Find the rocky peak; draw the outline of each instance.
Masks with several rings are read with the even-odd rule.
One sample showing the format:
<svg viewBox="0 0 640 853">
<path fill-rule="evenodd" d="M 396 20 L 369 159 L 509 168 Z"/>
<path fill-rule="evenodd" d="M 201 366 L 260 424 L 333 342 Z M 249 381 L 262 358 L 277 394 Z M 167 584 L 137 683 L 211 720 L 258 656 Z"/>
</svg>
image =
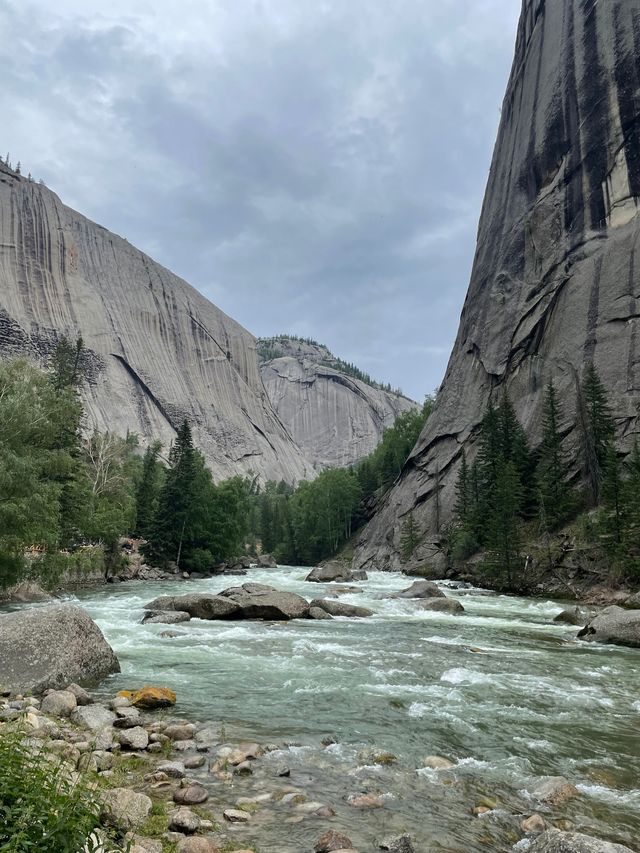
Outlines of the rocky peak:
<svg viewBox="0 0 640 853">
<path fill-rule="evenodd" d="M 311 464 L 317 469 L 351 465 L 372 452 L 381 440 L 384 430 L 391 426 L 399 415 L 418 407 L 416 403 L 399 392 L 375 382 L 365 373 L 333 355 L 327 347 L 311 340 L 281 336 L 258 341 L 262 378 L 271 403 L 285 427 Z"/>
</svg>

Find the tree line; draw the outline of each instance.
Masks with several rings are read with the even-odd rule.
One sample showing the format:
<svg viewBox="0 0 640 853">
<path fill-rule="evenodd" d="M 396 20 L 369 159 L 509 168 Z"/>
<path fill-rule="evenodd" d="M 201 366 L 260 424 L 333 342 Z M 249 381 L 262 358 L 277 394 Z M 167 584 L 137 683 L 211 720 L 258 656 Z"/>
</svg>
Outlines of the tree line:
<svg viewBox="0 0 640 853">
<path fill-rule="evenodd" d="M 120 539 L 131 536 L 144 539 L 143 554 L 153 565 L 179 567 L 191 571 L 207 570 L 217 563 L 260 547 L 285 562 L 307 564 L 335 554 L 366 516 L 367 505 L 390 486 L 399 473 L 432 407 L 431 397 L 420 410 L 403 414 L 385 434 L 379 447 L 356 467 L 323 471 L 314 481 L 301 483 L 295 488 L 283 482 L 259 485 L 256 477 L 237 477 L 215 484 L 202 455 L 194 446 L 191 427 L 185 420 L 164 459 L 162 444 L 155 440 L 142 455 L 136 435 L 121 438 L 109 432 L 83 433 L 84 413 L 79 391 L 85 376 L 85 350 L 81 339 L 74 343 L 64 338 L 58 342 L 47 371 L 22 359 L 0 362 L 0 587 L 7 587 L 26 574 L 47 579 L 58 577 L 65 569 L 95 567 L 96 558 L 106 573 L 115 571 L 121 562 Z"/>
<path fill-rule="evenodd" d="M 99 559 L 106 572 L 116 569 L 120 560 L 119 540 L 124 536 L 139 535 L 148 539 L 147 554 L 158 564 L 178 563 L 189 569 L 199 569 L 242 552 L 246 537 L 249 484 L 239 477 L 215 485 L 200 453 L 193 446 L 189 424 L 182 424 L 166 464 L 160 459 L 161 445 L 155 441 L 141 458 L 137 436 L 120 437 L 108 432 L 83 435 L 83 409 L 78 391 L 83 379 L 84 350 L 81 339 L 74 344 L 63 338 L 57 345 L 47 372 L 22 359 L 0 362 L 0 587 L 10 585 L 27 573 L 44 578 L 56 577 L 67 568 L 86 568 L 89 559 L 94 566 L 96 551 L 84 546 L 97 543 Z"/>
<path fill-rule="evenodd" d="M 640 450 L 637 443 L 629 457 L 623 461 L 616 447 L 615 424 L 605 388 L 594 364 L 588 363 L 577 391 L 576 407 L 581 455 L 581 463 L 572 463 L 567 447 L 567 435 L 563 434 L 564 410 L 553 381 L 549 381 L 544 390 L 541 442 L 532 450 L 507 393 L 496 403 L 490 401 L 480 426 L 478 450 L 472 464 L 463 452 L 457 483 L 453 526 L 443 532 L 449 558 L 463 560 L 479 550 L 485 551 L 484 567 L 498 583 L 510 589 L 518 586 L 524 566 L 523 543 L 525 537 L 544 539 L 586 510 L 596 510 L 586 516 L 587 536 L 600 545 L 612 564 L 625 571 L 637 572 L 640 568 L 635 552 L 640 553 Z"/>
<path fill-rule="evenodd" d="M 255 487 L 251 496 L 250 529 L 252 540 L 261 542 L 263 551 L 273 553 L 280 563 L 309 565 L 336 554 L 368 517 L 371 506 L 395 481 L 418 438 L 433 406 L 433 397 L 428 397 L 421 409 L 412 410 L 398 417 L 393 426 L 385 430 L 381 443 L 369 456 L 351 468 L 343 469 L 331 469 L 321 472 L 315 480 L 302 482 L 296 489 L 285 483 L 268 482 L 264 488 Z"/>
</svg>

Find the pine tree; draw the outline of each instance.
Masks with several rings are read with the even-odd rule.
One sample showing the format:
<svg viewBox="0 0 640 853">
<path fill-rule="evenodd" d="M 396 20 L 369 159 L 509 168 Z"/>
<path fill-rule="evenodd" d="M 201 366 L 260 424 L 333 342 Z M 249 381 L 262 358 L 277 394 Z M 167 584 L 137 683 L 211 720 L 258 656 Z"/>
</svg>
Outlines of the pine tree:
<svg viewBox="0 0 640 853">
<path fill-rule="evenodd" d="M 404 562 L 408 562 L 412 557 L 422 538 L 417 524 L 412 511 L 407 516 L 402 525 L 401 532 L 400 547 L 401 557 Z"/>
<path fill-rule="evenodd" d="M 161 443 L 157 441 L 151 443 L 147 448 L 144 455 L 142 475 L 136 491 L 136 523 L 135 532 L 138 537 L 146 539 L 152 534 L 153 524 L 158 508 L 161 467 L 158 460 L 161 449 Z"/>
<path fill-rule="evenodd" d="M 18 162 L 15 169 L 16 174 L 20 175 L 21 173 L 21 163 L 19 160 Z"/>
<path fill-rule="evenodd" d="M 471 474 L 467 460 L 466 454 L 463 450 L 461 463 L 456 486 L 456 498 L 454 506 L 454 514 L 461 525 L 466 527 L 469 523 L 471 519 L 472 504 L 471 483 Z"/>
<path fill-rule="evenodd" d="M 575 505 L 575 495 L 569 483 L 570 463 L 564 448 L 560 425 L 563 415 L 554 384 L 550 380 L 545 389 L 542 419 L 542 439 L 539 448 L 536 475 L 539 502 L 544 511 L 545 523 L 551 530 L 566 519 Z"/>
<path fill-rule="evenodd" d="M 578 409 L 581 425 L 585 471 L 589 484 L 593 504 L 597 506 L 601 497 L 603 471 L 615 440 L 615 425 L 604 386 L 593 363 L 589 362 L 586 367 L 578 399 Z"/>
</svg>

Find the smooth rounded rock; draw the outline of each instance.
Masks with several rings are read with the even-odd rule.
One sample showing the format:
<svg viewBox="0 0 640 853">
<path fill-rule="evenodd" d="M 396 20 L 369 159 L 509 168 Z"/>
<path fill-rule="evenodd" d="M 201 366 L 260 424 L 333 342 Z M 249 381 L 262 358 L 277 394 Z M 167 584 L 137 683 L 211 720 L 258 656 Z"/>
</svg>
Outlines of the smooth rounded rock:
<svg viewBox="0 0 640 853">
<path fill-rule="evenodd" d="M 194 782 L 189 782 L 174 792 L 173 797 L 174 802 L 180 805 L 197 805 L 206 802 L 209 797 L 207 790 L 200 783 Z"/>
<path fill-rule="evenodd" d="M 314 853 L 331 853 L 338 850 L 352 848 L 352 841 L 345 835 L 333 830 L 329 830 L 317 839 L 314 845 Z"/>
<path fill-rule="evenodd" d="M 51 691 L 43 698 L 40 706 L 42 713 L 62 717 L 69 717 L 78 705 L 76 697 L 71 691 L 66 690 L 62 691 Z"/>
</svg>

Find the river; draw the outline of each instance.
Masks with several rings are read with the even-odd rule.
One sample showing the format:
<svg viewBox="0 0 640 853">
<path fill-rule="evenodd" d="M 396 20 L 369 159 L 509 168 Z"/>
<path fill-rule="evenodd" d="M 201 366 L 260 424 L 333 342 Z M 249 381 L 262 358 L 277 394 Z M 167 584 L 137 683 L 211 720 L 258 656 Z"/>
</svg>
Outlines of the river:
<svg viewBox="0 0 640 853">
<path fill-rule="evenodd" d="M 454 616 L 423 611 L 415 601 L 384 598 L 408 585 L 407 577 L 374 571 L 360 593 L 340 598 L 375 610 L 373 618 L 279 623 L 194 621 L 173 626 L 140 624 L 144 604 L 159 595 L 218 591 L 249 579 L 310 597 L 321 597 L 323 587 L 305 582 L 303 567 L 281 567 L 267 570 L 251 570 L 248 578 L 221 577 L 193 582 L 129 583 L 82 592 L 78 598 L 102 629 L 121 660 L 122 672 L 102 685 L 107 692 L 150 684 L 174 688 L 179 700 L 173 715 L 200 721 L 223 721 L 226 739 L 277 743 L 281 748 L 257 762 L 255 775 L 226 786 L 201 770 L 199 778 L 210 785 L 214 811 L 234 805 L 236 798 L 292 787 L 338 812 L 331 822 L 306 815 L 303 806 L 276 804 L 255 814 L 249 824 L 234 829 L 240 845 L 255 843 L 259 853 L 310 851 L 317 836 L 328 827 L 344 830 L 361 851 L 375 850 L 380 837 L 409 830 L 419 851 L 526 850 L 519 827 L 520 819 L 539 809 L 527 793 L 543 775 L 564 775 L 579 788 L 580 796 L 548 816 L 552 820 L 569 820 L 578 830 L 640 849 L 640 661 L 638 651 L 576 642 L 576 629 L 551 622 L 562 606 L 555 602 L 503 596 L 476 589 L 447 592 L 462 601 L 466 613 Z M 345 795 L 363 791 L 383 795 L 384 808 L 363 811 L 346 804 Z M 423 768 L 428 755 L 443 755 L 455 763 L 453 770 L 436 771 Z M 391 751 L 397 763 L 382 767 L 371 762 L 372 750 Z M 292 769 L 289 780 L 276 777 L 283 764 Z M 493 806 L 482 817 L 472 814 L 477 805 Z M 328 749 L 320 743 L 326 735 L 336 740 Z M 175 638 L 160 638 L 166 629 L 179 633 Z"/>
</svg>

